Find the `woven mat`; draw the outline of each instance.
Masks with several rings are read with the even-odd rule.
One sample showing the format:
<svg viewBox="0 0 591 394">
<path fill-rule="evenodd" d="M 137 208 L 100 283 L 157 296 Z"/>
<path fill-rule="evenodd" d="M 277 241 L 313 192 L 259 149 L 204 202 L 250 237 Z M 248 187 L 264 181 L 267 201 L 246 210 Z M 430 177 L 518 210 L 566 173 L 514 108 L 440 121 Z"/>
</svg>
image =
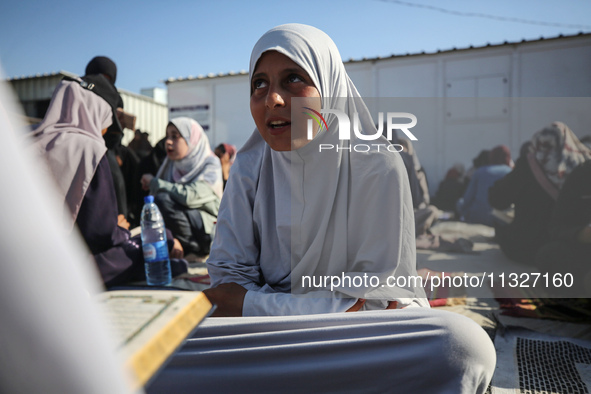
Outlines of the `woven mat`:
<svg viewBox="0 0 591 394">
<path fill-rule="evenodd" d="M 521 329 L 508 329 L 503 332 L 497 332 L 495 340 L 495 347 L 497 351 L 497 366 L 489 390 L 491 394 L 525 393 L 530 394 L 553 393 L 589 393 L 591 388 L 591 342 L 575 339 L 548 335 Z"/>
</svg>

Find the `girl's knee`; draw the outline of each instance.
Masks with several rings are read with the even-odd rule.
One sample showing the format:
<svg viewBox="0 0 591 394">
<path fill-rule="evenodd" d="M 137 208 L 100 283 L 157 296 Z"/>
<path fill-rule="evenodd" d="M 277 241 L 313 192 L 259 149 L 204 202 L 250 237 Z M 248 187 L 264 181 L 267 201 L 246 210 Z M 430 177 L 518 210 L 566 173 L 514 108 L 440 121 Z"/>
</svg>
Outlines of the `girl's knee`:
<svg viewBox="0 0 591 394">
<path fill-rule="evenodd" d="M 493 344 L 487 333 L 475 322 L 467 317 L 450 312 L 436 311 L 437 319 L 441 325 L 441 337 L 442 355 L 446 362 L 441 364 L 447 366 L 449 375 L 459 376 L 461 387 L 477 387 L 484 391 L 492 378 L 496 364 L 496 352 Z"/>
</svg>

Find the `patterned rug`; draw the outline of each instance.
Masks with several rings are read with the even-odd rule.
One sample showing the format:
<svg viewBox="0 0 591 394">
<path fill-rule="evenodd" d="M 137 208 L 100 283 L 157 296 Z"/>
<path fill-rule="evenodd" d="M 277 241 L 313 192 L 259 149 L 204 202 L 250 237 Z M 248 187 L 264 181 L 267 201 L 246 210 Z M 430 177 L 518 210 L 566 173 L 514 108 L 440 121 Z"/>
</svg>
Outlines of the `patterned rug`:
<svg viewBox="0 0 591 394">
<path fill-rule="evenodd" d="M 530 394 L 553 393 L 563 394 L 589 393 L 591 388 L 591 342 L 569 338 L 552 336 L 527 330 L 510 328 L 503 332 L 497 332 L 495 340 L 495 347 L 497 351 L 497 366 L 489 390 L 491 394 L 525 393 Z"/>
</svg>

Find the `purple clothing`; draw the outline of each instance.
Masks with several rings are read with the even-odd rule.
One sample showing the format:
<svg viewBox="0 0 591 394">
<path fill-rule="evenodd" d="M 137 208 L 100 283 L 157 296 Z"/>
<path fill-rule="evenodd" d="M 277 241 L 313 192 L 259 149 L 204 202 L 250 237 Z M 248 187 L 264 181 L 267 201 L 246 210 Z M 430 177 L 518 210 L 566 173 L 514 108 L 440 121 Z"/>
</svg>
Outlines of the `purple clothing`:
<svg viewBox="0 0 591 394">
<path fill-rule="evenodd" d="M 113 181 L 107 157 L 103 156 L 98 165 L 95 173 L 83 199 L 76 221 L 77 225 L 96 262 L 103 280 L 106 286 L 118 285 L 127 282 L 145 280 L 145 276 L 143 254 L 139 237 L 130 238 L 130 232 L 118 225 L 118 210 Z M 169 250 L 172 246 L 173 240 L 172 234 L 167 230 L 167 235 Z"/>
</svg>

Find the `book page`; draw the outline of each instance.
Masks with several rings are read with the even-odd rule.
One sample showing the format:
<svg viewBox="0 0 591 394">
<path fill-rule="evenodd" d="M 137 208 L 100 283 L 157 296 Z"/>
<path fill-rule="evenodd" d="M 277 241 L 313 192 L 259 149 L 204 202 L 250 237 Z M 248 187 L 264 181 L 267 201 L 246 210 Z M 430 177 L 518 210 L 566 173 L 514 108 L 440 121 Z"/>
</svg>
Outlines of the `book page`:
<svg viewBox="0 0 591 394">
<path fill-rule="evenodd" d="M 106 313 L 110 323 L 109 328 L 113 337 L 120 340 L 117 346 L 119 348 L 128 344 L 141 333 L 147 330 L 155 330 L 148 325 L 154 321 L 175 303 L 179 299 L 179 295 L 141 294 L 110 294 L 107 299 L 103 301 L 106 308 Z"/>
<path fill-rule="evenodd" d="M 196 327 L 211 309 L 211 305 L 203 293 L 186 291 L 146 290 L 122 290 L 102 293 L 98 297 L 99 303 L 102 307 L 106 316 L 112 337 L 116 339 L 117 350 L 124 358 L 128 366 L 134 372 L 138 385 L 143 385 L 160 367 L 173 352 Z"/>
</svg>

